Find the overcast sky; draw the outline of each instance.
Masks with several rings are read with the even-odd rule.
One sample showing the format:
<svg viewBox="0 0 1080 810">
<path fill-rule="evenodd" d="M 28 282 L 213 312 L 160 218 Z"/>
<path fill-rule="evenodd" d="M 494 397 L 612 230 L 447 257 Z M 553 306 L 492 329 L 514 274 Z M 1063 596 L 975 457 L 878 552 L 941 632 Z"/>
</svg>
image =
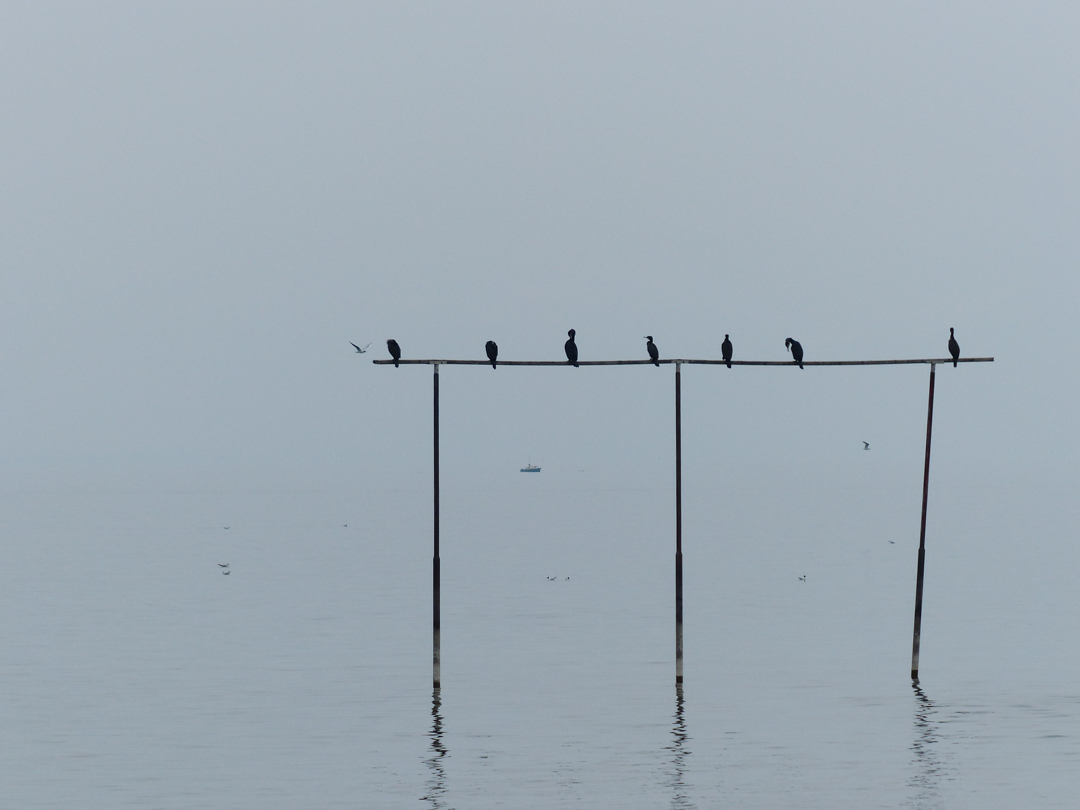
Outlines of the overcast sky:
<svg viewBox="0 0 1080 810">
<path fill-rule="evenodd" d="M 810 360 L 944 356 L 951 326 L 965 354 L 997 357 L 997 363 L 940 370 L 935 443 L 942 477 L 1032 485 L 1075 479 L 1077 381 L 1073 330 L 1078 302 L 1080 6 L 1072 2 L 780 3 L 51 3 L 34 0 L 0 8 L 0 469 L 8 482 L 133 474 L 143 482 L 179 469 L 346 475 L 361 485 L 430 475 L 430 369 L 372 367 L 393 336 L 409 357 L 482 358 L 484 341 L 497 340 L 503 359 L 560 359 L 567 328 L 576 328 L 582 359 L 643 358 L 648 333 L 667 357 L 715 357 L 727 332 L 740 359 L 785 360 L 784 337 L 800 339 Z M 928 369 L 688 369 L 684 374 L 689 466 L 810 476 L 860 450 L 862 439 L 918 490 Z M 643 469 L 670 481 L 672 368 L 496 370 L 477 366 L 443 372 L 447 469 L 501 475 L 533 459 L 551 469 Z M 348 342 L 373 346 L 360 358 Z"/>
</svg>

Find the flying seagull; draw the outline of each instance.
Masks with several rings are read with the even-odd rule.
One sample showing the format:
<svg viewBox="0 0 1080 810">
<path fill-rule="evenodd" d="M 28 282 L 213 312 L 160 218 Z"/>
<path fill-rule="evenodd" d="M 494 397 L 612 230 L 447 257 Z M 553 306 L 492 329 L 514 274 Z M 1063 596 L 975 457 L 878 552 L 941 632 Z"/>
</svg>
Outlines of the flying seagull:
<svg viewBox="0 0 1080 810">
<path fill-rule="evenodd" d="M 789 337 L 785 341 L 785 347 L 789 349 L 793 357 L 793 362 L 798 363 L 801 370 L 804 368 L 802 363 L 803 359 L 803 350 L 799 342 Z"/>
<path fill-rule="evenodd" d="M 224 575 L 228 575 L 232 572 L 230 570 L 227 569 L 222 571 L 222 572 Z"/>
<path fill-rule="evenodd" d="M 496 361 L 498 354 L 498 346 L 494 341 L 488 340 L 485 346 L 487 357 L 491 362 L 493 369 L 496 368 Z"/>
<path fill-rule="evenodd" d="M 954 336 L 954 329 L 950 327 L 950 336 L 948 344 L 949 351 L 953 359 L 954 369 L 957 365 L 957 361 L 960 355 L 960 347 Z"/>
<path fill-rule="evenodd" d="M 725 334 L 725 338 L 721 346 L 723 358 L 726 362 L 729 369 L 731 368 L 731 363 L 733 348 L 728 334 Z"/>
<path fill-rule="evenodd" d="M 575 337 L 576 333 L 574 329 L 569 329 L 568 334 L 569 338 L 566 342 L 564 346 L 568 362 L 578 368 L 578 350 L 575 341 Z"/>
<path fill-rule="evenodd" d="M 219 564 L 218 563 L 219 567 L 225 568 L 229 568 L 229 564 Z"/>
<path fill-rule="evenodd" d="M 371 345 L 370 341 L 364 348 L 360 348 L 356 343 L 349 343 L 356 349 L 357 353 L 362 353 L 360 354 L 366 353 L 367 348 Z"/>
<path fill-rule="evenodd" d="M 395 368 L 399 368 L 398 361 L 401 356 L 401 351 L 399 346 L 395 339 L 389 339 L 387 342 L 387 348 L 392 357 L 395 362 Z"/>
<path fill-rule="evenodd" d="M 658 359 L 659 355 L 658 349 L 654 343 L 652 336 L 646 336 L 647 342 L 647 350 L 650 358 L 656 367 L 659 367 Z"/>
<path fill-rule="evenodd" d="M 799 576 L 798 579 L 805 582 L 806 580 L 806 575 L 801 575 L 803 576 Z"/>
<path fill-rule="evenodd" d="M 870 448 L 870 446 L 868 442 L 864 441 L 862 442 L 864 445 L 864 450 L 869 450 Z"/>
</svg>

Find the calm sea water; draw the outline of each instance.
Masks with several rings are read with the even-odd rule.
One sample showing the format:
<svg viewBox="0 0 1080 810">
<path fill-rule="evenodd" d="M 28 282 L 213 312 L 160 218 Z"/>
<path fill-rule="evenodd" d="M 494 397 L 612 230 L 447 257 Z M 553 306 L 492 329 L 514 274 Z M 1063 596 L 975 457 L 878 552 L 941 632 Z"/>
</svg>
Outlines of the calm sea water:
<svg viewBox="0 0 1080 810">
<path fill-rule="evenodd" d="M 444 506 L 444 683 L 439 694 L 430 685 L 430 506 L 426 491 L 74 491 L 3 495 L 0 606 L 0 805 L 12 808 L 658 808 L 1074 808 L 1080 791 L 1080 683 L 1075 646 L 1076 595 L 1048 595 L 1039 571 L 996 566 L 973 569 L 964 551 L 940 539 L 929 555 L 921 685 L 908 679 L 917 518 L 876 523 L 872 504 L 835 527 L 824 517 L 794 517 L 766 504 L 749 516 L 719 520 L 706 492 L 689 493 L 686 532 L 686 685 L 674 687 L 671 493 L 629 488 L 570 487 L 545 477 L 542 483 L 513 481 L 493 500 L 479 490 L 447 491 Z"/>
</svg>

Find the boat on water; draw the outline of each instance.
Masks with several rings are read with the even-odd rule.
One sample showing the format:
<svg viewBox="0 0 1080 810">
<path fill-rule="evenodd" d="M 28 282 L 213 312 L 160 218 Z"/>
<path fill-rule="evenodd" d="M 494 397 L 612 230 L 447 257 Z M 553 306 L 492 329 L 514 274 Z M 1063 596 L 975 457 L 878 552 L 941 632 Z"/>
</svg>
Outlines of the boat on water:
<svg viewBox="0 0 1080 810">
<path fill-rule="evenodd" d="M 529 463 L 525 468 L 521 468 L 520 472 L 525 473 L 541 472 L 541 467 Z"/>
</svg>

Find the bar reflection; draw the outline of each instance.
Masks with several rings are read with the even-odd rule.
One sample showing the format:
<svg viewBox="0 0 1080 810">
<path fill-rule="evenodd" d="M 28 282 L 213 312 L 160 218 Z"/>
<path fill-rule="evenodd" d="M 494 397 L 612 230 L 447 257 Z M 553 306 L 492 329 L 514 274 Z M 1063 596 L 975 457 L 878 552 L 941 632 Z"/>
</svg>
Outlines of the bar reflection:
<svg viewBox="0 0 1080 810">
<path fill-rule="evenodd" d="M 431 740 L 430 756 L 423 761 L 430 771 L 430 776 L 426 783 L 426 794 L 420 798 L 433 810 L 441 810 L 448 807 L 446 802 L 447 784 L 445 768 L 443 761 L 448 753 L 443 741 L 443 719 L 441 715 L 441 696 L 439 688 L 434 688 L 432 698 L 432 728 L 429 736 Z"/>
<path fill-rule="evenodd" d="M 940 740 L 940 722 L 934 718 L 938 711 L 936 705 L 922 690 L 917 679 L 911 683 L 915 696 L 915 735 L 912 745 L 914 772 L 908 784 L 913 791 L 914 806 L 926 810 L 942 807 L 942 798 L 940 792 L 940 784 L 944 767 L 938 751 L 938 744 Z"/>
<path fill-rule="evenodd" d="M 687 795 L 688 789 L 685 779 L 686 758 L 691 753 L 686 747 L 689 740 L 685 719 L 685 710 L 684 689 L 681 684 L 676 686 L 676 706 L 671 733 L 672 739 L 671 744 L 665 748 L 671 755 L 671 766 L 669 786 L 672 791 L 671 809 L 676 810 L 683 810 L 694 807 Z"/>
</svg>

